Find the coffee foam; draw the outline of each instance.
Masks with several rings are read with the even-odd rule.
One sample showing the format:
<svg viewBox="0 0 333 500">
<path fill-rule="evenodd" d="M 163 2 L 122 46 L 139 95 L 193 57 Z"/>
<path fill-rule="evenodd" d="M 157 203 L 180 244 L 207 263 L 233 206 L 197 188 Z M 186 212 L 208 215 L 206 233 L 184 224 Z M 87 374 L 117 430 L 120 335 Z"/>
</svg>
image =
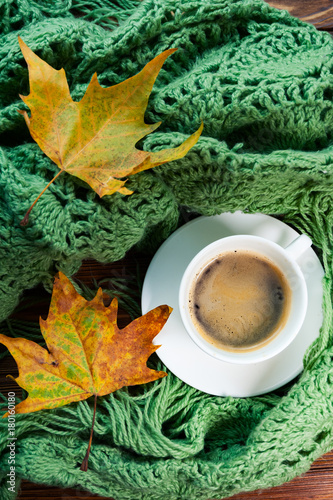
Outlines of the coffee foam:
<svg viewBox="0 0 333 500">
<path fill-rule="evenodd" d="M 265 257 L 253 252 L 240 250 L 227 252 L 219 256 L 204 267 L 195 280 L 190 293 L 189 302 L 192 321 L 200 334 L 210 343 L 218 347 L 228 350 L 253 350 L 271 341 L 284 326 L 289 315 L 291 298 L 291 291 L 286 279 L 279 269 Z"/>
</svg>

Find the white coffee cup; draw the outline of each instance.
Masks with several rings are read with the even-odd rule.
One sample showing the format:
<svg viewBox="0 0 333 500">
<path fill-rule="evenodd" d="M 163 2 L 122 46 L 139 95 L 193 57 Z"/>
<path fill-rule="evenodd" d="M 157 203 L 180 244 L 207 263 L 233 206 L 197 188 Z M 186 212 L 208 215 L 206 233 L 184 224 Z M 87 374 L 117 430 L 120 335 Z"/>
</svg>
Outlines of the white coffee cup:
<svg viewBox="0 0 333 500">
<path fill-rule="evenodd" d="M 258 236 L 246 235 L 238 235 L 222 238 L 210 244 L 200 251 L 191 261 L 187 267 L 182 278 L 179 293 L 179 304 L 182 321 L 188 333 L 197 345 L 208 354 L 223 361 L 239 364 L 245 364 L 254 363 L 266 360 L 275 356 L 282 351 L 293 341 L 303 324 L 307 309 L 307 286 L 302 272 L 296 260 L 312 245 L 311 239 L 303 234 L 298 237 L 289 245 L 285 248 L 269 240 Z M 195 322 L 191 313 L 190 301 L 191 291 L 197 278 L 205 267 L 210 265 L 213 261 L 224 254 L 235 251 L 245 251 L 258 256 L 269 262 L 279 269 L 287 283 L 290 291 L 288 314 L 284 323 L 278 332 L 272 336 L 271 340 L 250 348 L 230 349 L 215 345 L 201 335 L 198 326 Z"/>
</svg>

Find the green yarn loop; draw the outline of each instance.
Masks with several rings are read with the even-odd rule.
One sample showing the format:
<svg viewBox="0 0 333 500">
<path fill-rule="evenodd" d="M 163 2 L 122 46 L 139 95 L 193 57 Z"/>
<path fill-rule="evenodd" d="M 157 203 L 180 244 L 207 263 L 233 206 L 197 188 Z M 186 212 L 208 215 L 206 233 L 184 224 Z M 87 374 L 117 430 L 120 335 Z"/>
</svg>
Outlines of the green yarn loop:
<svg viewBox="0 0 333 500">
<path fill-rule="evenodd" d="M 78 468 L 85 454 L 93 412 L 90 400 L 58 409 L 16 416 L 16 459 L 17 489 L 21 478 L 44 484 L 81 489 L 120 500 L 169 500 L 220 499 L 240 492 L 276 486 L 306 471 L 317 457 L 333 448 L 332 288 L 333 202 L 333 42 L 330 35 L 270 7 L 262 0 L 61 0 L 4 0 L 0 8 L 0 320 L 5 321 L 18 303 L 22 292 L 41 283 L 51 290 L 53 276 L 59 269 L 71 277 L 79 268 L 83 259 L 92 258 L 103 263 L 117 261 L 132 247 L 153 253 L 177 226 L 183 210 L 208 215 L 229 211 L 259 212 L 275 216 L 311 237 L 325 269 L 323 304 L 324 320 L 318 340 L 310 347 L 304 359 L 305 370 L 299 379 L 289 386 L 260 397 L 240 399 L 214 397 L 191 388 L 172 375 L 149 385 L 120 390 L 99 400 L 88 473 Z M 153 89 L 146 115 L 147 123 L 162 121 L 159 130 L 142 140 L 140 146 L 148 151 L 177 146 L 204 121 L 204 134 L 185 158 L 130 177 L 127 185 L 135 194 L 99 197 L 83 182 L 64 173 L 37 202 L 26 228 L 18 225 L 28 207 L 58 170 L 31 139 L 19 110 L 24 108 L 18 94 L 29 94 L 27 69 L 17 41 L 17 35 L 53 67 L 65 69 L 73 98 L 80 99 L 95 71 L 102 86 L 114 85 L 137 73 L 149 60 L 168 48 L 179 47 L 162 68 Z M 8 421 L 0 419 L 0 498 L 13 500 L 17 495 L 8 491 Z M 11 335 L 38 336 L 38 329 L 7 321 L 0 326 Z M 152 357 L 151 364 L 158 366 L 157 358 Z"/>
</svg>

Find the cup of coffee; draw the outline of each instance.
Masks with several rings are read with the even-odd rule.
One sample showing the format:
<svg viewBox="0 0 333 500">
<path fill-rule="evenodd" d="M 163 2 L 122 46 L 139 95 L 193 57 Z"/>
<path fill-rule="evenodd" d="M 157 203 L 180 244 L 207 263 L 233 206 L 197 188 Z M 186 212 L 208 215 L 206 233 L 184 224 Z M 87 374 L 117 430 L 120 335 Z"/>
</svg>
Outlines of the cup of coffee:
<svg viewBox="0 0 333 500">
<path fill-rule="evenodd" d="M 307 311 L 307 286 L 297 260 L 312 244 L 311 239 L 305 235 L 301 235 L 285 248 L 262 237 L 250 235 L 237 235 L 219 239 L 207 246 L 194 257 L 186 269 L 181 282 L 179 293 L 179 303 L 182 320 L 188 333 L 196 344 L 208 354 L 223 361 L 244 364 L 260 362 L 275 356 L 288 346 L 296 336 L 302 325 Z"/>
</svg>

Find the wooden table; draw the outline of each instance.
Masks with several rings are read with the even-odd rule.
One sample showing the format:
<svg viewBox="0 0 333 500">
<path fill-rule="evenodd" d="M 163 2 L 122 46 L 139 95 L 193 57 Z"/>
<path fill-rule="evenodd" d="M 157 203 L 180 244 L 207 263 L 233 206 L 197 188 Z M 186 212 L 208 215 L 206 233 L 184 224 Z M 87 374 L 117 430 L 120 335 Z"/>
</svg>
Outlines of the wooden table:
<svg viewBox="0 0 333 500">
<path fill-rule="evenodd" d="M 310 470 L 305 474 L 281 486 L 269 489 L 235 495 L 232 500 L 241 500 L 333 500 L 333 450 L 315 461 Z M 318 29 L 328 31 L 333 35 L 333 1 L 327 0 L 288 0 L 276 1 L 272 0 L 268 2 L 275 7 L 288 10 L 291 14 L 315 25 Z M 62 489 L 37 485 L 27 481 L 23 481 L 19 500 L 49 500 L 72 499 L 79 500 L 88 499 L 102 500 L 107 498 L 72 489 Z M 133 276 L 136 271 L 132 256 L 129 256 L 122 261 L 107 266 L 103 266 L 91 261 L 84 262 L 77 276 L 79 280 L 87 285 L 92 287 L 93 279 L 97 280 L 112 276 Z M 40 289 L 28 293 L 28 300 L 38 297 L 39 303 L 38 308 L 29 308 L 29 313 L 25 311 L 18 313 L 17 317 L 26 319 L 37 320 L 39 315 L 46 316 L 48 310 L 49 296 Z M 19 395 L 19 389 L 15 383 L 5 377 L 9 373 L 16 376 L 16 364 L 10 356 L 1 362 L 0 369 L 0 391 L 5 394 L 12 389 Z M 143 276 L 149 264 L 149 259 L 143 256 L 137 256 L 140 266 L 140 271 Z M 119 320 L 120 328 L 129 322 L 129 316 L 125 313 L 121 313 Z"/>
</svg>

